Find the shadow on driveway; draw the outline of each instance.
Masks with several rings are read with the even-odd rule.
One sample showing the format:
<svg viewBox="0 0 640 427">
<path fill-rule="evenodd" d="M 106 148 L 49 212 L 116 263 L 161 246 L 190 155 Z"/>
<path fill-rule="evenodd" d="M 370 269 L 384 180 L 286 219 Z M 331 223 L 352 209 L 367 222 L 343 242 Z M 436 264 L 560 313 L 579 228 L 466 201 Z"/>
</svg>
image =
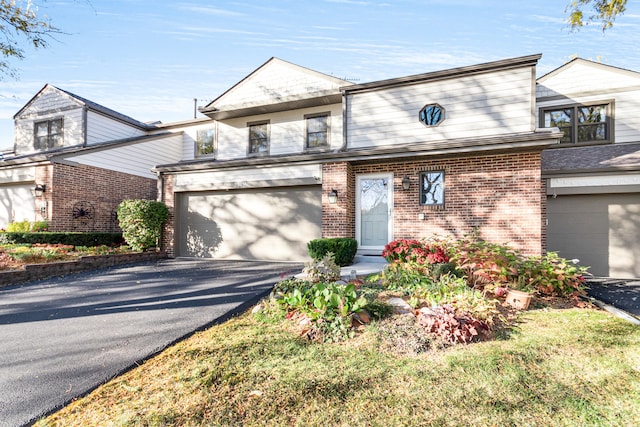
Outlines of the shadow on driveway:
<svg viewBox="0 0 640 427">
<path fill-rule="evenodd" d="M 604 278 L 591 278 L 586 282 L 588 295 L 605 303 L 609 304 L 634 316 L 640 319 L 640 280 L 628 280 Z"/>
<path fill-rule="evenodd" d="M 0 288 L 0 423 L 1 427 L 25 425 L 83 395 L 110 379 L 196 331 L 222 321 L 248 308 L 269 292 L 277 281 L 301 271 L 302 264 L 240 261 L 221 261 L 176 259 L 88 272 Z"/>
</svg>

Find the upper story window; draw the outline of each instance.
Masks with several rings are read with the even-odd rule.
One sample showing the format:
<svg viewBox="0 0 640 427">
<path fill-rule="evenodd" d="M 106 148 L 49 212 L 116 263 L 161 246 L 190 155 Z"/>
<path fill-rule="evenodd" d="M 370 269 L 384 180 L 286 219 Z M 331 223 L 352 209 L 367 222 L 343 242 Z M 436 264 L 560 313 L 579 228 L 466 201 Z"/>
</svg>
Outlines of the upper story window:
<svg viewBox="0 0 640 427">
<path fill-rule="evenodd" d="M 197 130 L 196 135 L 196 157 L 211 156 L 214 154 L 214 128 L 207 129 Z"/>
<path fill-rule="evenodd" d="M 34 127 L 34 148 L 37 150 L 45 150 L 63 146 L 63 118 L 44 121 L 35 122 Z"/>
<path fill-rule="evenodd" d="M 561 139 L 561 143 L 580 143 L 611 142 L 613 139 L 611 134 L 612 128 L 612 122 L 611 120 L 612 106 L 611 102 L 606 104 L 588 105 L 578 105 L 557 107 L 542 109 L 540 114 L 542 126 L 547 127 L 558 127 L 564 134 Z"/>
<path fill-rule="evenodd" d="M 424 125 L 428 127 L 438 126 L 444 119 L 445 111 L 443 107 L 438 104 L 426 104 L 419 112 L 419 121 Z"/>
<path fill-rule="evenodd" d="M 309 115 L 305 116 L 306 126 L 306 148 L 309 149 L 320 148 L 329 146 L 329 113 L 321 113 L 323 114 Z"/>
<path fill-rule="evenodd" d="M 262 122 L 258 123 L 249 123 L 249 143 L 248 152 L 250 155 L 269 154 L 269 122 Z"/>
</svg>

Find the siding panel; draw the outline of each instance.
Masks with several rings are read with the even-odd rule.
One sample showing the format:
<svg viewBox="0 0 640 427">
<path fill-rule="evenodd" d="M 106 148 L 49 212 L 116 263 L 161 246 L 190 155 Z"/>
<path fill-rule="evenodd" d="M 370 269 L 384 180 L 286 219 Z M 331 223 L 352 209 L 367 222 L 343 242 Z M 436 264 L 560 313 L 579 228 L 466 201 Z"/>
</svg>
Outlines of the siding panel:
<svg viewBox="0 0 640 427">
<path fill-rule="evenodd" d="M 90 145 L 96 144 L 107 141 L 123 139 L 144 135 L 145 132 L 137 128 L 119 121 L 110 118 L 101 114 L 92 111 L 88 111 L 87 116 L 87 144 Z"/>
<path fill-rule="evenodd" d="M 532 91 L 531 70 L 527 69 L 509 70 L 483 75 L 465 77 L 457 79 L 384 89 L 370 92 L 356 93 L 349 96 L 347 117 L 349 148 L 360 148 L 417 142 L 505 134 L 531 131 L 533 127 L 532 118 Z M 425 104 L 438 103 L 445 109 L 445 120 L 439 126 L 427 128 L 418 121 L 418 112 Z"/>
<path fill-rule="evenodd" d="M 217 159 L 222 160 L 237 159 L 247 157 L 248 137 L 248 130 L 247 123 L 256 122 L 266 120 L 270 121 L 270 155 L 276 155 L 295 154 L 304 152 L 305 146 L 305 115 L 315 113 L 330 112 L 330 142 L 332 150 L 340 147 L 342 143 L 342 107 L 340 103 L 328 106 L 324 106 L 256 116 L 251 116 L 218 121 L 218 152 Z"/>
<path fill-rule="evenodd" d="M 179 133 L 169 137 L 147 142 L 132 144 L 86 154 L 82 154 L 68 157 L 68 160 L 74 161 L 82 164 L 148 178 L 155 179 L 156 175 L 150 171 L 155 166 L 161 164 L 175 163 L 179 161 L 182 153 L 182 137 Z"/>
</svg>

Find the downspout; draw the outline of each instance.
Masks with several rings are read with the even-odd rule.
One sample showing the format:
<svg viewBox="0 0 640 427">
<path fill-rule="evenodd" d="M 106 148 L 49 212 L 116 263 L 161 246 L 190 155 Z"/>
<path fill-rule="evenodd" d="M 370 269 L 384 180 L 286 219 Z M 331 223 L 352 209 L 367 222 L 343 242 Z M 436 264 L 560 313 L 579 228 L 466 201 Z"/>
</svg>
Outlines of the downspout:
<svg viewBox="0 0 640 427">
<path fill-rule="evenodd" d="M 83 107 L 83 127 L 82 131 L 83 133 L 83 146 L 85 147 L 87 146 L 87 142 L 88 116 L 88 110 L 86 105 L 84 106 Z"/>
<path fill-rule="evenodd" d="M 164 192 L 163 177 L 161 172 L 154 168 L 152 171 L 156 173 L 157 177 L 157 201 L 164 203 Z M 163 225 L 160 235 L 159 249 L 162 251 L 166 251 L 164 244 L 165 226 Z"/>
<path fill-rule="evenodd" d="M 346 91 L 342 91 L 342 119 L 343 127 L 342 131 L 343 137 L 343 142 L 341 148 L 338 150 L 346 153 L 348 144 L 347 139 L 347 103 L 348 97 L 347 99 Z"/>
<path fill-rule="evenodd" d="M 157 170 L 154 169 L 153 172 L 155 172 L 157 176 L 157 201 L 163 202 L 164 198 L 164 192 L 163 177 L 161 172 Z"/>
</svg>

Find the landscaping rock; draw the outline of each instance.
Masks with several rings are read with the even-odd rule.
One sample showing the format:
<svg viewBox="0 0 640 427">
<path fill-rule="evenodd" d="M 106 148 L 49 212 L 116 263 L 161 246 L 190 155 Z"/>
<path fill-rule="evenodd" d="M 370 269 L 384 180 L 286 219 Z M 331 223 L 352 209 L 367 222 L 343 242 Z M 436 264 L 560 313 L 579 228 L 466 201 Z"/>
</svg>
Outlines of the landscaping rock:
<svg viewBox="0 0 640 427">
<path fill-rule="evenodd" d="M 363 325 L 368 324 L 371 322 L 371 318 L 369 313 L 365 310 L 361 310 L 360 312 L 352 314 L 352 319 L 355 324 L 359 325 Z"/>
<path fill-rule="evenodd" d="M 265 305 L 259 304 L 255 306 L 254 306 L 251 312 L 253 314 L 259 313 L 264 310 L 264 306 Z"/>
<path fill-rule="evenodd" d="M 387 300 L 386 302 L 393 307 L 393 314 L 413 314 L 413 308 L 405 301 L 402 298 L 394 297 Z"/>
</svg>

